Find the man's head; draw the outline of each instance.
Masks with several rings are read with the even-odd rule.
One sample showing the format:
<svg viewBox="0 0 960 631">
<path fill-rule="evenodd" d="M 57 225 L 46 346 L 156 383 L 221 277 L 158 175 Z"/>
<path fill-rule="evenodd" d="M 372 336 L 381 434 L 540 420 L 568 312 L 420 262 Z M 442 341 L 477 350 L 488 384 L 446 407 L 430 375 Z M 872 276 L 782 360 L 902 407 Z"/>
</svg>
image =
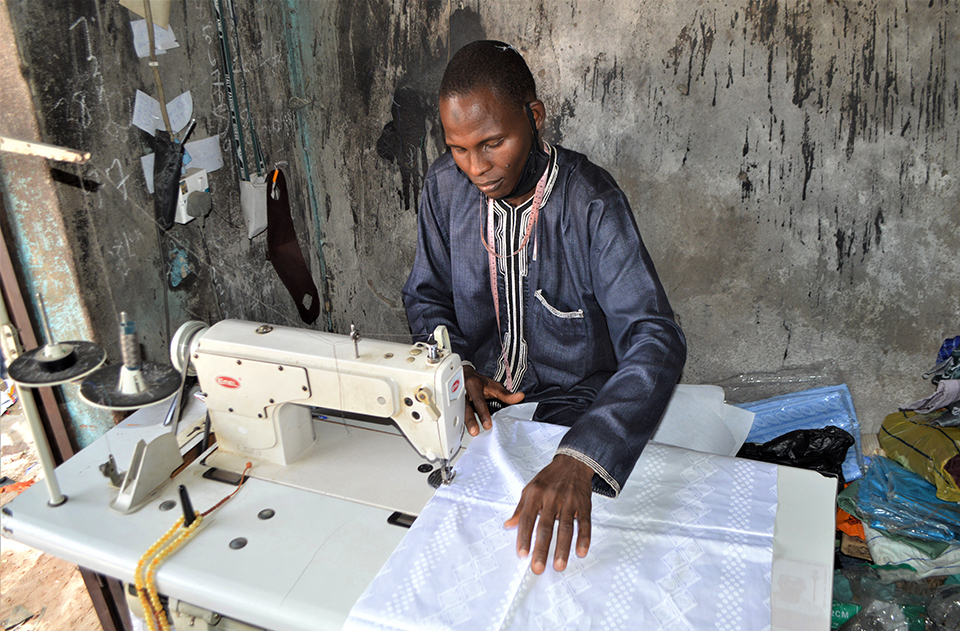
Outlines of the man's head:
<svg viewBox="0 0 960 631">
<path fill-rule="evenodd" d="M 491 40 L 481 40 L 469 44 L 458 50 L 448 64 L 441 82 L 439 95 L 441 100 L 451 97 L 468 95 L 480 88 L 487 88 L 504 103 L 509 103 L 522 111 L 526 103 L 537 100 L 535 81 L 523 57 L 509 44 Z"/>
<path fill-rule="evenodd" d="M 536 89 L 532 74 L 520 54 L 508 44 L 492 41 L 479 41 L 468 45 L 458 51 L 448 64 L 440 87 L 440 113 L 446 141 L 457 165 L 486 196 L 518 203 L 530 197 L 536 182 L 548 161 L 537 147 L 537 131 L 544 121 L 545 111 L 543 103 L 536 99 Z"/>
</svg>

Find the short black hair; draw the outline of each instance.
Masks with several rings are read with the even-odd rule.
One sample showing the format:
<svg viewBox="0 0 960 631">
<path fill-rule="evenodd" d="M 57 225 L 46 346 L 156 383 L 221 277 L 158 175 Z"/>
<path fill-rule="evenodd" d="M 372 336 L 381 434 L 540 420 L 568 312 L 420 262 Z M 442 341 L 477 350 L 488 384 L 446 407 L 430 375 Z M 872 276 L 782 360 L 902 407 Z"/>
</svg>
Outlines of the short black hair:
<svg viewBox="0 0 960 631">
<path fill-rule="evenodd" d="M 514 47 L 503 42 L 491 40 L 479 40 L 466 45 L 456 52 L 447 65 L 440 87 L 439 96 L 441 100 L 453 96 L 465 96 L 480 88 L 488 88 L 497 96 L 521 108 L 529 102 L 537 99 L 535 82 L 532 74 L 524 59 Z"/>
</svg>

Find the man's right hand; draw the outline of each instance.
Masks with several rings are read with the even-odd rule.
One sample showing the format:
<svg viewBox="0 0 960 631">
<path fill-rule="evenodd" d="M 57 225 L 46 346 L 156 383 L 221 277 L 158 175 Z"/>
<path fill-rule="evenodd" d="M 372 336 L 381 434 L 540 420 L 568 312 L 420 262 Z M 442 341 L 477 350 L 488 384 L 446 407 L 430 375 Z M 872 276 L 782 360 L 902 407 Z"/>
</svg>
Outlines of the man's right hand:
<svg viewBox="0 0 960 631">
<path fill-rule="evenodd" d="M 467 398 L 465 416 L 465 426 L 471 436 L 478 436 L 481 424 L 484 429 L 490 430 L 492 426 L 491 416 L 486 403 L 486 398 L 494 398 L 508 404 L 516 404 L 523 400 L 524 396 L 523 392 L 511 393 L 500 383 L 478 373 L 473 367 L 464 365 L 464 370 Z"/>
</svg>

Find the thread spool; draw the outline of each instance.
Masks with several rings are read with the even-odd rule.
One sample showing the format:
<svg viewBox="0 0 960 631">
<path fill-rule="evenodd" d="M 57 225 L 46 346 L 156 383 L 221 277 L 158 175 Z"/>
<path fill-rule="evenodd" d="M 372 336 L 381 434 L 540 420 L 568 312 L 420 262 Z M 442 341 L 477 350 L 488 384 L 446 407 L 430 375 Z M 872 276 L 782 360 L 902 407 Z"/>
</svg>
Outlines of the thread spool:
<svg viewBox="0 0 960 631">
<path fill-rule="evenodd" d="M 81 385 L 80 395 L 85 402 L 96 407 L 117 410 L 131 410 L 162 401 L 172 396 L 178 391 L 182 380 L 180 374 L 170 365 L 146 362 L 142 361 L 135 323 L 126 312 L 120 312 L 119 338 L 122 361 L 122 366 L 108 366 L 100 369 L 87 377 Z"/>
<path fill-rule="evenodd" d="M 130 370 L 138 370 L 141 366 L 141 359 L 140 350 L 135 323 L 129 319 L 126 312 L 121 312 L 120 317 L 121 321 L 120 326 L 120 348 L 124 366 Z"/>
</svg>

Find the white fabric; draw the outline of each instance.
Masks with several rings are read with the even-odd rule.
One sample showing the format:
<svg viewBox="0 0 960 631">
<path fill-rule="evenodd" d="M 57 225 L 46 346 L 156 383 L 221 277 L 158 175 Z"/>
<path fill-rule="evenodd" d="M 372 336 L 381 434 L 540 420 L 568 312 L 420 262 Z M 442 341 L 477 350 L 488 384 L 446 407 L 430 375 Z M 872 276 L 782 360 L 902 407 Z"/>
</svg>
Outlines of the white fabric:
<svg viewBox="0 0 960 631">
<path fill-rule="evenodd" d="M 525 631 L 559 629 L 722 629 L 726 631 L 764 629 L 770 626 L 769 602 L 777 476 L 775 465 L 696 452 L 653 443 L 648 444 L 619 499 L 593 496 L 591 549 L 584 559 L 573 557 L 564 573 L 549 569 L 539 577 L 529 571 L 529 559 L 516 558 L 516 532 L 503 529 L 503 522 L 511 516 L 525 484 L 550 460 L 566 428 L 519 419 L 532 417 L 533 403 L 506 408 L 494 417 L 494 429 L 473 440 L 457 465 L 457 476 L 451 485 L 439 489 L 371 585 L 353 607 L 344 630 L 452 629 Z"/>
<path fill-rule="evenodd" d="M 918 580 L 924 578 L 938 576 L 947 576 L 960 573 L 960 546 L 951 546 L 939 557 L 931 558 L 916 548 L 905 543 L 888 538 L 879 531 L 872 529 L 865 522 L 863 526 L 869 551 L 874 562 L 879 565 L 895 565 L 906 564 L 914 568 L 915 572 L 910 574 L 909 580 Z"/>
</svg>

